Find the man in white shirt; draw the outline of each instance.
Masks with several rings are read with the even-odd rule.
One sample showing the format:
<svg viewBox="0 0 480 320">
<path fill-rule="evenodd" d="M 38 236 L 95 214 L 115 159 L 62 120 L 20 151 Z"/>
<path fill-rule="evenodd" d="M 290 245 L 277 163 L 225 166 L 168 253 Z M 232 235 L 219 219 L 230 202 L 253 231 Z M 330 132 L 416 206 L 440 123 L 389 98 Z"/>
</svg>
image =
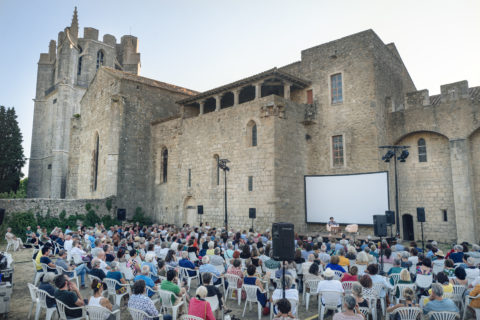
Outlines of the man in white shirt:
<svg viewBox="0 0 480 320">
<path fill-rule="evenodd" d="M 303 263 L 302 264 L 302 274 L 304 274 L 304 275 L 308 273 L 309 269 L 313 262 L 315 258 L 314 254 L 309 254 L 308 256 L 308 260 Z"/>
<path fill-rule="evenodd" d="M 372 280 L 373 285 L 377 284 L 381 284 L 382 288 L 379 294 L 379 298 L 384 298 L 386 295 L 386 289 L 390 289 L 389 290 L 393 289 L 393 287 L 391 283 L 387 279 L 387 278 L 380 275 L 378 275 L 378 264 L 371 264 L 367 267 L 367 271 L 370 276 Z"/>
<path fill-rule="evenodd" d="M 293 282 L 293 278 L 291 276 L 287 275 L 285 277 L 285 298 L 289 300 L 296 300 L 298 305 L 299 298 L 299 294 L 297 289 L 292 289 L 291 287 Z M 272 296 L 272 301 L 275 302 L 281 299 L 283 299 L 283 290 L 280 288 L 278 288 L 273 291 Z M 292 305 L 292 307 L 291 311 L 293 315 L 297 316 L 297 310 L 296 305 Z M 279 283 L 283 283 L 283 279 L 281 278 Z M 278 312 L 275 307 L 275 313 L 279 313 Z"/>
<path fill-rule="evenodd" d="M 333 279 L 335 274 L 333 270 L 329 268 L 327 268 L 324 273 L 324 276 L 325 280 L 323 280 L 318 283 L 317 292 L 318 293 L 323 292 L 321 291 L 336 292 L 342 293 L 345 291 L 344 290 L 340 281 L 339 280 L 335 280 Z M 340 295 L 339 298 L 338 305 L 341 305 L 342 303 L 341 299 L 342 295 Z M 324 299 L 322 296 L 322 301 L 323 303 Z"/>
<path fill-rule="evenodd" d="M 64 249 L 68 252 L 70 253 L 71 249 L 72 251 L 73 241 L 71 235 L 72 234 L 66 234 L 64 244 Z"/>
</svg>

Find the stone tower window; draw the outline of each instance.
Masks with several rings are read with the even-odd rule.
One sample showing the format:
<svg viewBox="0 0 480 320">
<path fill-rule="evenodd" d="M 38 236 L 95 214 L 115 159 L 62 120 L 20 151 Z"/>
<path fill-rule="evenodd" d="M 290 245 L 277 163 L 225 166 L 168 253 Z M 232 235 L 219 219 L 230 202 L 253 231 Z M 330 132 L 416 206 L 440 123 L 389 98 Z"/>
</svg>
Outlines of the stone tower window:
<svg viewBox="0 0 480 320">
<path fill-rule="evenodd" d="M 253 191 L 253 176 L 248 176 L 248 191 Z"/>
<path fill-rule="evenodd" d="M 419 162 L 427 162 L 427 154 L 426 143 L 425 139 L 421 138 L 420 138 L 417 143 L 418 147 L 418 156 Z"/>
<path fill-rule="evenodd" d="M 258 145 L 257 132 L 257 126 L 255 122 L 256 121 L 251 120 L 247 125 L 247 132 L 248 146 L 255 147 Z"/>
<path fill-rule="evenodd" d="M 214 177 L 214 185 L 217 185 L 217 187 L 220 183 L 220 172 L 219 161 L 219 157 L 218 155 L 214 155 L 213 166 Z"/>
<path fill-rule="evenodd" d="M 344 164 L 344 153 L 343 140 L 343 136 L 341 135 L 337 135 L 332 137 L 332 147 L 333 165 L 336 166 L 343 166 Z"/>
<path fill-rule="evenodd" d="M 78 50 L 79 48 L 79 53 L 80 57 L 78 59 L 77 71 L 77 75 L 80 76 L 81 74 L 82 66 L 83 56 L 81 56 L 83 50 L 79 45 Z"/>
<path fill-rule="evenodd" d="M 93 166 L 93 191 L 95 191 L 97 190 L 98 180 L 98 169 L 99 149 L 99 136 L 97 132 L 96 136 L 95 141 L 94 155 L 93 160 L 94 161 Z"/>
<path fill-rule="evenodd" d="M 104 65 L 104 54 L 103 50 L 99 50 L 97 53 L 97 57 L 96 68 L 97 70 L 102 66 Z"/>
<path fill-rule="evenodd" d="M 343 74 L 339 73 L 331 76 L 331 102 L 332 104 L 341 103 L 343 102 L 343 96 L 342 79 L 342 75 Z"/>
<path fill-rule="evenodd" d="M 161 165 L 162 171 L 162 182 L 165 183 L 167 182 L 168 166 L 168 149 L 164 148 L 166 149 L 163 149 L 161 154 L 162 156 L 162 167 Z"/>
</svg>

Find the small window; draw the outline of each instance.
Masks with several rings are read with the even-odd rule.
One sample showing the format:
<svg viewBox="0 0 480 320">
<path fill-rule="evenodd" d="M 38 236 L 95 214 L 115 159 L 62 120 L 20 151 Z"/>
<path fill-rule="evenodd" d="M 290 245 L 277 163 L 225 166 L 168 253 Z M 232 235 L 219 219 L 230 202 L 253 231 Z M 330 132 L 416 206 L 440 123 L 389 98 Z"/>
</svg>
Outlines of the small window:
<svg viewBox="0 0 480 320">
<path fill-rule="evenodd" d="M 257 127 L 256 123 L 252 120 L 247 124 L 247 132 L 248 146 L 255 147 L 258 145 Z"/>
<path fill-rule="evenodd" d="M 257 146 L 257 127 L 255 123 L 252 127 L 252 146 Z"/>
<path fill-rule="evenodd" d="M 248 179 L 248 191 L 253 191 L 253 176 L 249 176 Z"/>
<path fill-rule="evenodd" d="M 334 104 L 343 102 L 343 97 L 342 78 L 342 74 L 340 73 L 331 76 L 331 103 Z"/>
<path fill-rule="evenodd" d="M 448 221 L 448 214 L 446 209 L 443 209 L 442 212 L 443 217 L 443 221 L 446 222 Z"/>
<path fill-rule="evenodd" d="M 336 166 L 343 166 L 344 164 L 344 154 L 343 141 L 343 137 L 342 135 L 332 136 L 332 147 L 333 165 Z"/>
<path fill-rule="evenodd" d="M 100 49 L 97 53 L 97 57 L 96 68 L 97 70 L 102 66 L 104 65 L 104 52 L 101 50 Z"/>
<path fill-rule="evenodd" d="M 311 89 L 306 91 L 307 97 L 307 104 L 313 104 L 313 92 Z"/>
<path fill-rule="evenodd" d="M 188 186 L 190 189 L 191 185 L 191 169 L 188 169 Z"/>
<path fill-rule="evenodd" d="M 94 180 L 93 191 L 95 191 L 97 190 L 98 180 L 98 169 L 99 151 L 99 135 L 97 134 L 95 143 L 94 160 Z"/>
<path fill-rule="evenodd" d="M 79 48 L 79 53 L 80 57 L 78 58 L 77 73 L 78 76 L 81 75 L 82 66 L 83 56 L 81 56 L 83 50 L 79 45 L 78 50 Z"/>
<path fill-rule="evenodd" d="M 50 169 L 52 169 L 52 164 L 48 164 L 47 168 Z"/>
<path fill-rule="evenodd" d="M 53 104 L 56 104 L 57 102 L 57 98 L 53 99 Z"/>
<path fill-rule="evenodd" d="M 168 149 L 164 149 L 162 152 L 162 182 L 165 183 L 167 182 L 168 166 Z"/>
<path fill-rule="evenodd" d="M 427 154 L 426 143 L 425 139 L 421 138 L 418 141 L 418 156 L 419 162 L 427 162 Z"/>
</svg>

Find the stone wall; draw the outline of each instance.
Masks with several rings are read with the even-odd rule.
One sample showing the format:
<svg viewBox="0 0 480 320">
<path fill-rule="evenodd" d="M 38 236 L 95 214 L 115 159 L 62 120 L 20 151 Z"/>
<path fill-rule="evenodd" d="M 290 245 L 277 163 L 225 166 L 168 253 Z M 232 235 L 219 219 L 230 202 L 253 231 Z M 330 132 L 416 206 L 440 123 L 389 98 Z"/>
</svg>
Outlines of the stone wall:
<svg viewBox="0 0 480 320">
<path fill-rule="evenodd" d="M 77 199 L 73 200 L 63 199 L 43 199 L 39 198 L 33 199 L 0 199 L 0 208 L 6 209 L 6 213 L 10 214 L 18 212 L 24 212 L 31 211 L 34 213 L 40 213 L 44 215 L 50 212 L 50 215 L 58 217 L 58 216 L 64 209 L 67 215 L 78 213 L 79 214 L 86 214 L 85 205 L 90 203 L 98 216 L 110 215 L 114 216 L 116 211 L 116 201 L 115 196 L 103 199 Z M 108 199 L 112 199 L 112 208 L 110 212 L 107 210 L 106 203 Z"/>
</svg>

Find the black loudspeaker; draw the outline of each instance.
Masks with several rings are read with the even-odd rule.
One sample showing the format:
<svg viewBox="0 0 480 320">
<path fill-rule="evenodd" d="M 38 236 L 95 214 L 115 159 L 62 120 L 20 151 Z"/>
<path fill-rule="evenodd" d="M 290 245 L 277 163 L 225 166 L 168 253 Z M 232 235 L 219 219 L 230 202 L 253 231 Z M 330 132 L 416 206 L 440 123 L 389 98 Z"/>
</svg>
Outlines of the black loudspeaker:
<svg viewBox="0 0 480 320">
<path fill-rule="evenodd" d="M 422 207 L 417 207 L 417 221 L 419 222 L 423 222 L 427 221 L 425 219 L 425 209 Z"/>
<path fill-rule="evenodd" d="M 4 218 L 5 214 L 5 209 L 1 208 L 0 208 L 0 225 L 4 224 L 3 223 Z"/>
<path fill-rule="evenodd" d="M 256 219 L 256 208 L 249 208 L 249 218 L 252 219 Z"/>
<path fill-rule="evenodd" d="M 120 208 L 118 208 L 117 211 L 117 220 L 121 221 L 125 221 L 126 219 L 126 209 Z"/>
<path fill-rule="evenodd" d="M 374 231 L 374 235 L 378 237 L 386 237 L 387 235 L 387 220 L 386 215 L 374 215 L 373 217 Z"/>
<path fill-rule="evenodd" d="M 197 208 L 197 212 L 199 215 L 203 215 L 203 205 L 198 205 Z"/>
<path fill-rule="evenodd" d="M 273 223 L 272 226 L 273 255 L 273 259 L 280 261 L 289 261 L 294 259 L 294 253 L 295 249 L 294 244 L 294 225 L 290 223 Z"/>
<path fill-rule="evenodd" d="M 393 211 L 387 210 L 389 211 L 385 211 L 386 219 L 388 225 L 392 225 L 395 224 L 395 212 Z"/>
</svg>

